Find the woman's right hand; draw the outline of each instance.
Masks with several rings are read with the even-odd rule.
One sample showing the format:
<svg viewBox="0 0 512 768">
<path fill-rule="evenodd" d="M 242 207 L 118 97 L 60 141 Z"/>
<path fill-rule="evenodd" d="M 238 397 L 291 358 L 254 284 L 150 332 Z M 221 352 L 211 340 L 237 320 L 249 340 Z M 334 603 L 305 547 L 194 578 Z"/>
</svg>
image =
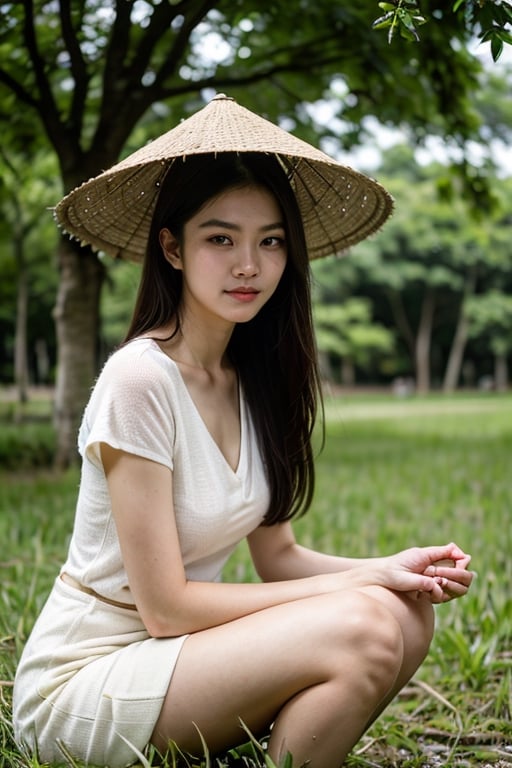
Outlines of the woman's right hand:
<svg viewBox="0 0 512 768">
<path fill-rule="evenodd" d="M 429 598 L 432 603 L 442 603 L 466 594 L 473 578 L 474 574 L 466 569 L 470 561 L 470 556 L 464 553 L 454 542 L 443 546 L 414 547 L 386 557 L 378 558 L 354 569 L 353 575 L 362 579 L 366 585 L 375 584 L 400 592 L 408 593 L 411 598 L 417 599 L 421 597 Z"/>
</svg>

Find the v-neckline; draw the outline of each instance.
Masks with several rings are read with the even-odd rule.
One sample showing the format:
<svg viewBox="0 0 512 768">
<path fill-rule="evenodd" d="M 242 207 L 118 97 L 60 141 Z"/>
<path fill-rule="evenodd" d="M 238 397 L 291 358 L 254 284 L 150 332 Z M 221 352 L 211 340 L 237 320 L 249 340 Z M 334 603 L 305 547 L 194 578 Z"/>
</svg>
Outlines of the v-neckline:
<svg viewBox="0 0 512 768">
<path fill-rule="evenodd" d="M 197 418 L 201 424 L 211 443 L 224 463 L 233 474 L 238 477 L 242 467 L 242 461 L 244 454 L 245 435 L 246 431 L 245 418 L 245 409 L 243 401 L 241 384 L 239 378 L 237 383 L 238 389 L 238 402 L 240 431 L 239 438 L 239 449 L 238 460 L 235 467 L 232 466 L 211 433 L 205 421 L 200 412 L 198 407 L 191 394 L 180 369 L 178 363 L 163 350 L 155 339 L 150 339 L 158 350 L 172 365 L 178 374 L 180 383 L 183 388 Z"/>
</svg>

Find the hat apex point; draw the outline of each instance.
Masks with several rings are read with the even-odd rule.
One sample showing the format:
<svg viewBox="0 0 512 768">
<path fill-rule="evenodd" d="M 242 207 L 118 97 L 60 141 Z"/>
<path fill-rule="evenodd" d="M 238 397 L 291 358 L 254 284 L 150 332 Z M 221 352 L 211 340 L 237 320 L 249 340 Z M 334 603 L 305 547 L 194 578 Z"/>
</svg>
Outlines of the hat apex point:
<svg viewBox="0 0 512 768">
<path fill-rule="evenodd" d="M 217 93 L 212 99 L 212 101 L 217 101 L 224 100 L 229 101 L 233 101 L 235 100 L 231 97 L 230 97 L 223 93 Z"/>
</svg>

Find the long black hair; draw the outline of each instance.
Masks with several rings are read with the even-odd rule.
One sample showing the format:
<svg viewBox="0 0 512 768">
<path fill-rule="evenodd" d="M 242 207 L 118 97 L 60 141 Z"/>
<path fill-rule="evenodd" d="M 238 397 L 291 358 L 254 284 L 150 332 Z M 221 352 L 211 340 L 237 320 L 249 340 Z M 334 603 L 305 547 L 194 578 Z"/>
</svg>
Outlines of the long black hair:
<svg viewBox="0 0 512 768">
<path fill-rule="evenodd" d="M 287 520 L 306 511 L 312 500 L 315 478 L 312 445 L 312 434 L 317 414 L 320 392 L 316 350 L 311 312 L 310 267 L 301 216 L 294 194 L 282 164 L 276 156 L 259 153 L 223 153 L 190 156 L 173 162 L 162 185 L 153 217 L 134 314 L 124 342 L 172 323 L 173 335 L 179 331 L 179 316 L 182 287 L 182 272 L 173 268 L 164 257 L 159 241 L 160 230 L 167 227 L 181 243 L 184 225 L 208 201 L 228 189 L 256 186 L 267 188 L 275 197 L 284 217 L 287 248 L 287 262 L 279 284 L 273 295 L 253 319 L 235 326 L 227 351 L 229 358 L 237 370 L 256 430 L 270 489 L 270 504 L 264 522 L 269 525 Z"/>
</svg>

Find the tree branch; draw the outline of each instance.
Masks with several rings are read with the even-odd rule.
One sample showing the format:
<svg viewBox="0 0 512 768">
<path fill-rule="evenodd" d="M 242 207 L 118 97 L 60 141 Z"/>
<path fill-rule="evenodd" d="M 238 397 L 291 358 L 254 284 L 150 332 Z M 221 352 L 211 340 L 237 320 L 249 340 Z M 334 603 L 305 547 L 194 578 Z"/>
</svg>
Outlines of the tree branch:
<svg viewBox="0 0 512 768">
<path fill-rule="evenodd" d="M 169 32 L 169 28 L 173 19 L 178 15 L 174 6 L 167 3 L 162 3 L 154 7 L 153 13 L 150 18 L 150 22 L 137 46 L 136 54 L 132 56 L 132 60 L 126 70 L 128 79 L 133 83 L 141 83 L 143 75 L 151 64 L 151 58 L 154 52 L 156 46 L 162 37 Z M 174 48 L 174 41 L 171 48 L 171 55 Z"/>
<path fill-rule="evenodd" d="M 188 81 L 180 85 L 174 85 L 162 88 L 159 93 L 159 99 L 166 99 L 171 97 L 199 91 L 204 88 L 213 88 L 217 89 L 227 87 L 237 87 L 254 84 L 266 79 L 271 79 L 282 73 L 304 71 L 311 72 L 311 68 L 306 62 L 299 68 L 294 62 L 288 62 L 284 64 L 276 65 L 270 64 L 268 67 L 239 76 L 233 76 L 229 75 L 223 76 L 217 73 L 200 80 Z M 338 57 L 331 57 L 326 59 L 321 63 L 325 66 L 339 61 Z"/>
<path fill-rule="evenodd" d="M 110 158 L 118 154 L 138 118 L 142 116 L 155 100 L 161 98 L 160 80 L 174 72 L 186 49 L 191 32 L 207 11 L 215 5 L 215 0 L 189 0 L 173 6 L 165 2 L 155 6 L 151 21 L 138 43 L 130 66 L 125 65 L 129 52 L 129 35 L 131 27 L 130 17 L 132 1 L 118 0 L 116 17 L 108 50 L 104 74 L 104 92 L 100 115 L 91 148 L 96 155 L 103 149 Z M 156 46 L 168 32 L 173 18 L 187 13 L 183 24 L 169 48 L 169 53 L 151 86 L 143 86 L 142 78 L 151 62 Z M 185 92 L 189 92 L 197 86 L 191 82 Z M 119 116 L 126 112 L 127 116 L 125 120 Z M 114 124 L 117 130 L 112 130 Z"/>
<path fill-rule="evenodd" d="M 39 52 L 33 23 L 34 13 L 33 0 L 23 0 L 24 12 L 23 35 L 28 54 L 32 63 L 37 86 L 39 93 L 39 99 L 35 99 L 34 103 L 54 147 L 58 149 L 61 138 L 61 126 L 59 113 L 46 74 L 45 62 Z"/>
<path fill-rule="evenodd" d="M 0 83 L 3 83 L 7 88 L 13 92 L 17 99 L 18 99 L 29 106 L 37 110 L 39 109 L 39 105 L 37 101 L 23 85 L 14 78 L 4 69 L 0 67 Z"/>
<path fill-rule="evenodd" d="M 64 43 L 70 56 L 71 72 L 74 82 L 74 89 L 68 123 L 78 142 L 80 138 L 81 128 L 85 106 L 88 85 L 90 78 L 88 74 L 86 65 L 71 19 L 71 3 L 59 0 L 61 26 Z"/>
<path fill-rule="evenodd" d="M 181 4 L 184 21 L 177 35 L 170 55 L 164 62 L 157 75 L 155 82 L 155 88 L 161 87 L 167 78 L 174 73 L 187 48 L 192 32 L 198 24 L 215 5 L 215 0 L 190 0 L 189 2 Z"/>
<path fill-rule="evenodd" d="M 103 71 L 103 87 L 102 112 L 105 106 L 111 103 L 112 99 L 119 90 L 119 85 L 124 79 L 124 66 L 129 47 L 131 24 L 131 16 L 134 0 L 117 0 L 115 16 L 111 29 L 110 39 L 106 52 L 105 65 Z"/>
</svg>

